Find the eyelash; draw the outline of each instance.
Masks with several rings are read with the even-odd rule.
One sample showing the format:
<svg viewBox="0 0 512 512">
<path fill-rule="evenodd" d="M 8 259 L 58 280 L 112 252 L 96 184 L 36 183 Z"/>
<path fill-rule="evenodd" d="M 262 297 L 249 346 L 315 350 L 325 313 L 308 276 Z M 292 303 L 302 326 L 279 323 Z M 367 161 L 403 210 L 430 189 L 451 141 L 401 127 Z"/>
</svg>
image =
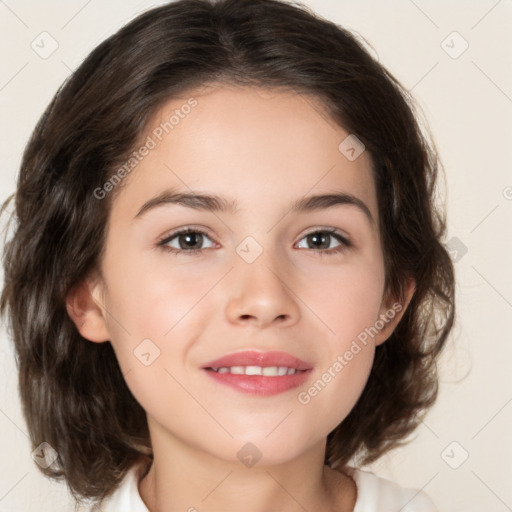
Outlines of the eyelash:
<svg viewBox="0 0 512 512">
<path fill-rule="evenodd" d="M 180 235 L 191 233 L 205 235 L 209 238 L 211 238 L 206 232 L 200 229 L 188 228 L 184 228 L 164 237 L 157 242 L 157 246 L 162 248 L 164 250 L 172 253 L 177 256 L 181 254 L 188 256 L 193 256 L 199 254 L 206 249 L 193 249 L 189 250 L 172 248 L 166 245 L 172 240 Z M 334 255 L 343 252 L 352 246 L 352 244 L 347 238 L 340 234 L 334 229 L 319 229 L 305 234 L 301 241 L 308 236 L 321 233 L 329 235 L 336 239 L 341 244 L 333 249 L 322 250 L 308 249 L 319 253 L 321 257 L 328 255 Z"/>
</svg>

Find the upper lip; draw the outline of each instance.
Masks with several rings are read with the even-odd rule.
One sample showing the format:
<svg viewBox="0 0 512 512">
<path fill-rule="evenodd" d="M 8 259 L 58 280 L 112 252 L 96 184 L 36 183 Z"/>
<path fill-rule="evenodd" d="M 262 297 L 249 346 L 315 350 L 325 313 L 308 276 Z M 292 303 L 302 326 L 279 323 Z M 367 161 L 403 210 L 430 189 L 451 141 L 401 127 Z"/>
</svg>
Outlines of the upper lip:
<svg viewBox="0 0 512 512">
<path fill-rule="evenodd" d="M 294 368 L 298 370 L 308 370 L 312 368 L 312 365 L 304 361 L 285 352 L 273 351 L 262 352 L 256 351 L 243 351 L 226 355 L 218 359 L 210 361 L 202 366 L 204 368 L 215 368 L 239 366 L 283 367 Z"/>
</svg>

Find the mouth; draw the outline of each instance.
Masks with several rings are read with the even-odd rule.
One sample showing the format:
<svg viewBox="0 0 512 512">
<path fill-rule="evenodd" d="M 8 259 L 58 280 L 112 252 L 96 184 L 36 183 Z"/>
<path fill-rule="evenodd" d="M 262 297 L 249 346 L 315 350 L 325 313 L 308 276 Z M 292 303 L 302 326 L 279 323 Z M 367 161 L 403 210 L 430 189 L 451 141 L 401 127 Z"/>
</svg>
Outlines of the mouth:
<svg viewBox="0 0 512 512">
<path fill-rule="evenodd" d="M 303 384 L 313 369 L 312 365 L 300 359 L 283 352 L 267 352 L 245 351 L 228 355 L 216 360 L 207 363 L 201 367 L 214 380 L 244 393 L 267 396 L 282 393 Z"/>
</svg>

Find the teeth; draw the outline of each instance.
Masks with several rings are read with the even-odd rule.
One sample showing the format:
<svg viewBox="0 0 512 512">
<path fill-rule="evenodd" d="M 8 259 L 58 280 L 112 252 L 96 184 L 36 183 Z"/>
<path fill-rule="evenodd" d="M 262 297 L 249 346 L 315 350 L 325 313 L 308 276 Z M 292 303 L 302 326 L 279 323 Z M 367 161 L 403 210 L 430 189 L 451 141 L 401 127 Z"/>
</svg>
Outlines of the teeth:
<svg viewBox="0 0 512 512">
<path fill-rule="evenodd" d="M 211 368 L 217 372 L 223 374 L 229 373 L 239 375 L 259 375 L 275 377 L 278 376 L 292 375 L 300 371 L 293 368 L 272 366 L 273 367 L 247 366 L 234 366 L 232 367 Z"/>
<path fill-rule="evenodd" d="M 245 374 L 248 375 L 261 375 L 262 373 L 262 368 L 258 366 L 249 366 L 245 367 Z"/>
</svg>

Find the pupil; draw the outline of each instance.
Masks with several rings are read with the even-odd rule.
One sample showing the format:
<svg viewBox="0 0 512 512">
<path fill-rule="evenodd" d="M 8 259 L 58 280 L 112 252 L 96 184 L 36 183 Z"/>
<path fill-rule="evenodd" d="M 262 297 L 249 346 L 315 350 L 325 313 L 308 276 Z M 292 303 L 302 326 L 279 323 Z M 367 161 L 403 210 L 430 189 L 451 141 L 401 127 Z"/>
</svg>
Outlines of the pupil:
<svg viewBox="0 0 512 512">
<path fill-rule="evenodd" d="M 328 248 L 329 244 L 327 243 L 326 245 L 325 240 L 328 238 L 323 234 L 313 234 L 308 236 L 310 236 L 310 241 L 317 247 L 318 247 L 317 243 L 320 239 L 320 245 L 321 245 L 325 246 L 322 248 Z"/>
<path fill-rule="evenodd" d="M 185 241 L 186 247 L 190 248 L 190 246 L 194 246 L 194 239 L 196 244 L 197 244 L 197 238 L 203 237 L 202 236 L 202 235 L 198 233 L 188 233 L 181 236 L 185 239 Z"/>
</svg>

